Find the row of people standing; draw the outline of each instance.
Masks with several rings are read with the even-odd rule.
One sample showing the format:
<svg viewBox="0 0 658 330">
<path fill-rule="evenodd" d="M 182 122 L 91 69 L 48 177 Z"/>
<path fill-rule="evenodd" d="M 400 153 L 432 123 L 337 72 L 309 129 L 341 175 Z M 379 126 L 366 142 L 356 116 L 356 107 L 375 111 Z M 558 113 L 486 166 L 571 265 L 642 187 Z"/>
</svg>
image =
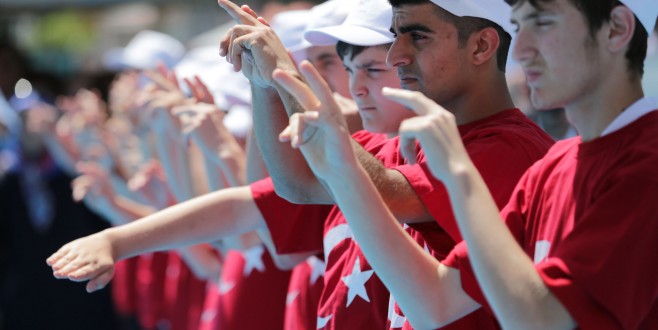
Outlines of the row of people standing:
<svg viewBox="0 0 658 330">
<path fill-rule="evenodd" d="M 647 199 L 655 189 L 654 132 L 656 101 L 644 97 L 640 83 L 648 36 L 655 24 L 657 7 L 634 0 L 572 3 L 566 0 L 515 3 L 512 8 L 503 2 L 397 1 L 362 1 L 342 26 L 307 32 L 309 41 L 335 43 L 350 77 L 350 89 L 366 130 L 352 134 L 342 112 L 349 109 L 331 91 L 338 88 L 328 71 L 333 64 L 321 55 L 315 66 L 303 61 L 298 67 L 267 23 L 249 8 L 221 0 L 220 4 L 238 23 L 220 42 L 220 54 L 251 81 L 255 138 L 270 177 L 250 185 L 224 189 L 150 215 L 128 225 L 117 227 L 67 244 L 48 259 L 56 277 L 87 281 L 90 292 L 107 285 L 117 260 L 138 254 L 260 230 L 275 259 L 298 260 L 321 253 L 325 263 L 324 286 L 315 315 L 317 328 L 337 329 L 364 328 L 510 327 L 621 328 L 653 327 L 656 317 L 654 306 L 656 282 L 647 254 L 655 240 L 651 219 L 658 212 Z M 550 138 L 513 106 L 504 75 L 506 59 L 511 42 L 515 44 L 513 55 L 524 67 L 534 106 L 541 108 L 564 107 L 579 136 L 553 146 Z M 384 83 L 393 72 L 398 74 L 398 82 Z M 610 293 L 613 278 L 625 278 Z M 644 258 L 624 258 L 630 252 Z M 601 64 L 610 70 L 602 75 Z"/>
</svg>

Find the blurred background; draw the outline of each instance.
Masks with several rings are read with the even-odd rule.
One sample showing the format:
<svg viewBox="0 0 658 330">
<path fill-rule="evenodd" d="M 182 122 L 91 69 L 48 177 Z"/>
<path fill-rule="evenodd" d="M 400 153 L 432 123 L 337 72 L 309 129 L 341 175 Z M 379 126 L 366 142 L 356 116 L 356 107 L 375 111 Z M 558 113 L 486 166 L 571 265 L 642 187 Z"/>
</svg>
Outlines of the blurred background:
<svg viewBox="0 0 658 330">
<path fill-rule="evenodd" d="M 127 179 L 142 173 L 123 163 L 149 164 L 149 155 L 133 159 L 126 149 L 135 150 L 150 142 L 140 136 L 140 127 L 153 123 L 133 115 L 142 111 L 134 103 L 139 79 L 128 74 L 121 77 L 116 74 L 127 69 L 123 50 L 140 31 L 149 30 L 162 32 L 180 41 L 185 47 L 177 55 L 179 60 L 186 52 L 197 73 L 213 88 L 226 82 L 235 86 L 232 91 L 227 84 L 218 87 L 225 95 L 215 98 L 227 113 L 224 125 L 240 128 L 231 133 L 241 140 L 250 129 L 250 119 L 244 125 L 240 109 L 249 104 L 248 83 L 242 84 L 234 77 L 214 66 L 225 60 L 218 56 L 218 41 L 234 23 L 214 0 L 0 0 L 0 141 L 0 330 L 27 329 L 192 329 L 135 320 L 122 315 L 115 288 L 115 305 L 111 305 L 110 288 L 90 295 L 85 292 L 83 283 L 55 280 L 44 260 L 65 242 L 102 230 L 112 224 L 103 210 L 90 210 L 72 200 L 71 180 L 79 175 L 67 156 L 73 149 L 73 161 L 91 160 L 107 165 L 105 169 L 120 178 L 121 188 Z M 557 140 L 577 135 L 569 125 L 562 109 L 537 112 L 530 105 L 524 74 L 518 65 L 511 63 L 507 66 L 509 86 L 516 105 Z M 309 8 L 321 0 L 291 1 L 240 0 L 238 4 L 247 4 L 268 20 L 281 11 Z M 658 97 L 658 33 L 654 32 L 650 40 L 643 82 L 646 95 Z M 113 80 L 115 89 L 125 94 L 127 99 L 107 97 Z M 115 160 L 108 160 L 103 151 L 98 152 L 98 144 L 105 145 Z M 228 111 L 230 100 L 245 101 Z M 192 70 L 184 65 L 178 65 L 179 73 Z M 115 276 L 114 287 L 124 285 Z M 167 50 L 177 48 L 174 42 Z M 70 97 L 55 101 L 61 95 Z M 147 69 L 136 65 L 133 69 Z"/>
<path fill-rule="evenodd" d="M 117 53 L 119 48 L 125 46 L 137 32 L 148 29 L 166 33 L 183 42 L 188 49 L 203 46 L 216 45 L 226 26 L 222 27 L 229 19 L 213 0 L 164 0 L 142 1 L 110 0 L 0 0 L 0 75 L 2 89 L 8 99 L 12 95 L 15 84 L 21 78 L 33 77 L 36 81 L 66 81 L 56 85 L 55 94 L 67 94 L 83 85 L 89 88 L 93 85 L 110 79 L 106 74 L 112 70 L 112 56 Z M 285 9 L 301 8 L 315 1 L 278 1 L 248 0 L 243 2 L 249 5 L 265 17 L 270 17 L 275 13 Z"/>
</svg>

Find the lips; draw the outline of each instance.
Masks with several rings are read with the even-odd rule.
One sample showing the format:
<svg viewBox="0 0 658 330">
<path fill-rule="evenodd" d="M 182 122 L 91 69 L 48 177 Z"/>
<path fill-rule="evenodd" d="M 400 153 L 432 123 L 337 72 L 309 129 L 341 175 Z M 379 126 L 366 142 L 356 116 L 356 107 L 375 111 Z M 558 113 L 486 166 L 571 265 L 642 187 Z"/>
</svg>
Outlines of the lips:
<svg viewBox="0 0 658 330">
<path fill-rule="evenodd" d="M 541 71 L 537 69 L 525 69 L 526 80 L 528 85 L 535 83 L 541 76 Z"/>
<path fill-rule="evenodd" d="M 371 111 L 375 111 L 377 110 L 376 107 L 366 106 L 360 106 L 358 107 L 359 111 L 366 112 Z"/>
</svg>

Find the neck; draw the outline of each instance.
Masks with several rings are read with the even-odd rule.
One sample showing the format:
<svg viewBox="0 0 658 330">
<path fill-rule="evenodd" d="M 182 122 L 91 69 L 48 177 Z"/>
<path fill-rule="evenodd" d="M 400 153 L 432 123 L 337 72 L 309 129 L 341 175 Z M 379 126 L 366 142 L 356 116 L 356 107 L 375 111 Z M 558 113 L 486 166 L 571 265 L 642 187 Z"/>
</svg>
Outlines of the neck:
<svg viewBox="0 0 658 330">
<path fill-rule="evenodd" d="M 596 91 L 589 93 L 585 97 L 581 97 L 567 104 L 565 108 L 568 120 L 577 130 L 580 135 L 583 142 L 590 141 L 599 137 L 604 130 L 610 125 L 612 121 L 620 115 L 625 109 L 644 96 L 640 80 L 618 79 L 609 79 L 603 83 Z"/>
<path fill-rule="evenodd" d="M 468 93 L 465 93 L 463 97 L 453 102 L 452 107 L 445 105 L 446 108 L 454 114 L 458 125 L 466 124 L 491 116 L 504 110 L 513 108 L 515 107 L 509 92 L 504 74 L 497 72 L 487 79 L 476 79 L 470 84 Z"/>
</svg>

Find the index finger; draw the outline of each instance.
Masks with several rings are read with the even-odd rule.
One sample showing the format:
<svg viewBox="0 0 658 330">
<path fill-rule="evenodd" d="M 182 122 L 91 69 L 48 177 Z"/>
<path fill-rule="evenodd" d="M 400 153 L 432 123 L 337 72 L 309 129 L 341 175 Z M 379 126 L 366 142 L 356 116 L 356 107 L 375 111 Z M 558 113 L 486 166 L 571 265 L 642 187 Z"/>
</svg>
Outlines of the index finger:
<svg viewBox="0 0 658 330">
<path fill-rule="evenodd" d="M 259 23 L 257 19 L 252 16 L 234 3 L 228 0 L 218 0 L 219 6 L 223 8 L 236 22 L 240 24 L 251 25 L 255 25 Z"/>
<path fill-rule="evenodd" d="M 441 108 L 434 107 L 435 103 L 419 92 L 387 87 L 382 88 L 382 95 L 405 106 L 413 111 L 418 115 L 425 115 L 439 113 Z"/>
<path fill-rule="evenodd" d="M 329 106 L 335 104 L 335 99 L 331 90 L 328 84 L 322 77 L 315 67 L 309 61 L 305 60 L 300 64 L 300 70 L 306 80 L 308 84 L 311 89 L 320 100 L 324 104 Z M 331 108 L 334 109 L 335 107 L 331 106 L 327 108 Z"/>
<path fill-rule="evenodd" d="M 316 110 L 321 105 L 320 101 L 309 87 L 299 79 L 295 77 L 289 72 L 279 69 L 275 69 L 272 75 L 273 79 L 283 86 L 289 94 L 290 93 L 300 103 L 305 110 Z"/>
</svg>

